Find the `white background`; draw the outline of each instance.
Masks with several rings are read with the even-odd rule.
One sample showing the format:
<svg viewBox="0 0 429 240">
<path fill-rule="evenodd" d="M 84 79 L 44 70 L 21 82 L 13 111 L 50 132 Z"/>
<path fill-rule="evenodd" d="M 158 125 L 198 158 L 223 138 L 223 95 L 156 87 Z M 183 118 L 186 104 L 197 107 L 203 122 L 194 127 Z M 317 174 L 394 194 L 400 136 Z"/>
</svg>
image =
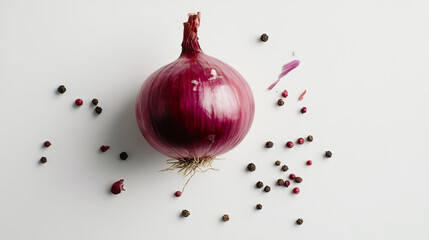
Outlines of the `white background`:
<svg viewBox="0 0 429 240">
<path fill-rule="evenodd" d="M 429 2 L 396 0 L 250 1 L 195 1 L 85 0 L 66 1 L 48 0 L 0 0 L 0 239 L 317 239 L 429 239 L 429 180 L 427 176 L 429 164 L 428 128 L 429 76 Z M 222 156 L 227 159 L 214 164 L 221 170 L 195 176 L 180 199 L 172 196 L 186 181 L 173 173 L 159 173 L 165 166 L 165 157 L 154 151 L 139 133 L 134 117 L 134 101 L 139 88 L 148 75 L 179 56 L 183 24 L 188 12 L 201 11 L 200 43 L 204 52 L 230 64 L 247 79 L 255 95 L 256 111 L 254 123 L 245 140 L 235 149 Z M 289 165 L 290 170 L 303 178 L 300 195 L 292 195 L 290 189 L 275 186 L 276 179 L 288 176 L 272 163 L 278 159 Z M 287 76 L 271 92 L 266 89 L 277 77 L 283 64 L 294 59 L 301 59 L 301 65 Z M 287 150 L 284 143 L 312 133 L 315 141 Z M 111 183 L 124 178 L 126 191 L 119 195 L 109 194 Z M 90 100 L 96 96 L 104 110 L 100 116 L 95 116 Z M 290 91 L 284 107 L 275 106 L 283 89 Z M 271 186 L 273 191 L 265 193 L 253 186 L 259 180 Z M 248 162 L 255 162 L 257 169 L 253 174 L 244 170 Z M 120 161 L 117 154 L 126 150 L 131 157 L 126 161 Z M 271 37 L 267 43 L 258 42 L 258 37 L 265 32 Z M 192 215 L 186 219 L 178 217 L 182 209 L 188 209 Z M 78 109 L 72 105 L 76 98 L 82 98 L 85 104 Z M 60 83 L 68 88 L 64 95 L 55 94 Z M 112 146 L 108 152 L 100 153 L 98 149 L 101 144 Z M 232 219 L 227 223 L 220 222 L 220 218 L 226 212 Z M 53 144 L 48 150 L 41 147 L 44 140 L 50 140 Z M 268 150 L 262 146 L 271 139 L 276 145 Z M 331 160 L 323 157 L 325 149 L 334 152 Z M 308 92 L 302 102 L 296 100 L 305 88 Z M 45 166 L 37 163 L 42 155 L 49 159 Z M 300 115 L 299 108 L 308 106 L 308 114 Z M 261 212 L 253 209 L 258 202 L 264 204 Z M 304 225 L 295 225 L 296 218 L 304 218 Z M 313 160 L 313 167 L 304 165 L 307 159 Z"/>
</svg>

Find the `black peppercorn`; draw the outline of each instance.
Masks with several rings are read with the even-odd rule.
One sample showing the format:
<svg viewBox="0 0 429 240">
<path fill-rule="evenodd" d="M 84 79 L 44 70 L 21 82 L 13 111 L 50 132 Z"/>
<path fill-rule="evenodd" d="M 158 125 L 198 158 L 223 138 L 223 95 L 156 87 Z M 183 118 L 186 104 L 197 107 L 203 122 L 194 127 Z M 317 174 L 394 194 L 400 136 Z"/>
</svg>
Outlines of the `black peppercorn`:
<svg viewBox="0 0 429 240">
<path fill-rule="evenodd" d="M 287 169 L 289 169 L 287 165 L 283 165 L 281 169 L 281 170 L 285 172 L 289 170 Z"/>
<path fill-rule="evenodd" d="M 57 90 L 58 92 L 62 94 L 65 93 L 66 89 L 64 85 L 60 85 Z"/>
<path fill-rule="evenodd" d="M 40 162 L 40 163 L 44 163 L 43 164 L 47 162 L 47 158 L 45 157 L 41 157 Z"/>
<path fill-rule="evenodd" d="M 276 166 L 279 166 L 281 163 L 278 159 L 275 163 Z"/>
<path fill-rule="evenodd" d="M 262 208 L 262 204 L 257 204 L 256 207 L 256 209 L 261 210 Z"/>
<path fill-rule="evenodd" d="M 282 186 L 284 185 L 284 180 L 282 179 L 278 179 L 277 181 L 277 185 Z"/>
<path fill-rule="evenodd" d="M 310 135 L 307 137 L 307 141 L 312 142 L 313 141 L 313 137 L 314 136 Z"/>
<path fill-rule="evenodd" d="M 256 167 L 255 164 L 251 163 L 250 162 L 247 166 L 247 170 L 251 172 L 255 171 Z"/>
<path fill-rule="evenodd" d="M 259 181 L 256 183 L 256 187 L 258 188 L 262 188 L 264 186 L 263 182 Z"/>
<path fill-rule="evenodd" d="M 268 141 L 267 141 L 265 145 L 267 149 L 268 148 L 272 148 L 274 144 L 272 143 L 274 142 Z"/>
<path fill-rule="evenodd" d="M 264 42 L 267 42 L 269 37 L 268 36 L 268 35 L 264 33 L 264 34 L 261 35 L 260 40 Z"/>
<path fill-rule="evenodd" d="M 304 219 L 300 218 L 296 220 L 296 224 L 300 225 L 303 224 L 303 220 Z"/>
<path fill-rule="evenodd" d="M 266 192 L 270 192 L 271 188 L 269 186 L 265 186 L 264 191 Z"/>
<path fill-rule="evenodd" d="M 101 114 L 101 113 L 103 109 L 101 107 L 97 106 L 95 109 L 95 111 L 97 114 Z"/>
<path fill-rule="evenodd" d="M 121 152 L 123 153 L 119 153 L 121 154 L 119 155 L 121 160 L 126 160 L 128 158 L 128 154 L 125 152 Z"/>
<path fill-rule="evenodd" d="M 297 183 L 300 183 L 304 180 L 300 177 L 297 177 L 293 180 Z"/>
<path fill-rule="evenodd" d="M 99 102 L 97 98 L 94 98 L 92 101 L 93 106 L 94 105 L 98 105 Z"/>
<path fill-rule="evenodd" d="M 332 152 L 330 151 L 326 151 L 325 153 L 325 157 L 330 158 L 332 157 Z"/>
<path fill-rule="evenodd" d="M 277 103 L 279 106 L 283 106 L 284 105 L 284 101 L 281 99 L 279 99 Z"/>
<path fill-rule="evenodd" d="M 182 217 L 186 217 L 190 216 L 190 212 L 189 211 L 185 209 L 185 210 L 182 211 L 181 214 Z"/>
<path fill-rule="evenodd" d="M 222 216 L 222 221 L 226 222 L 229 221 L 230 218 L 229 215 L 225 214 Z"/>
</svg>

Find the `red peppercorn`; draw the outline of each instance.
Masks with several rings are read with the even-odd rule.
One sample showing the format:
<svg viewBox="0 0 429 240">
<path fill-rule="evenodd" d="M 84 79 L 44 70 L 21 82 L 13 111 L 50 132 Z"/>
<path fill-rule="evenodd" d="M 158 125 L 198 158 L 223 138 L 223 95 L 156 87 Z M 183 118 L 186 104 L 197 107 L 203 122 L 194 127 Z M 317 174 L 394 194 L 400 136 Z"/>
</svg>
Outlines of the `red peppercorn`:
<svg viewBox="0 0 429 240">
<path fill-rule="evenodd" d="M 286 143 L 286 145 L 288 148 L 292 148 L 294 146 L 293 142 L 289 141 Z"/>
<path fill-rule="evenodd" d="M 45 141 L 44 144 L 45 147 L 50 147 L 51 145 L 50 141 Z"/>
<path fill-rule="evenodd" d="M 114 194 L 118 194 L 122 192 L 120 191 L 125 191 L 123 182 L 125 181 L 122 179 L 118 181 L 113 184 L 111 188 L 111 192 Z"/>
<path fill-rule="evenodd" d="M 76 99 L 75 102 L 75 103 L 77 106 L 81 106 L 83 103 L 84 102 L 80 99 Z"/>
<path fill-rule="evenodd" d="M 102 152 L 106 152 L 110 147 L 111 146 L 107 146 L 103 145 L 100 147 L 100 151 Z"/>
<path fill-rule="evenodd" d="M 180 197 L 182 194 L 182 192 L 180 191 L 176 191 L 175 194 L 176 197 Z"/>
<path fill-rule="evenodd" d="M 294 180 L 296 178 L 295 174 L 290 174 L 289 177 L 290 180 Z"/>
<path fill-rule="evenodd" d="M 294 195 L 295 194 L 298 194 L 300 191 L 301 190 L 297 187 L 296 186 L 293 190 Z"/>
<path fill-rule="evenodd" d="M 288 180 L 287 180 L 284 182 L 284 186 L 287 187 L 290 185 L 290 181 Z"/>
<path fill-rule="evenodd" d="M 286 91 L 285 89 L 282 93 L 282 97 L 286 98 L 288 95 L 287 89 Z"/>
<path fill-rule="evenodd" d="M 303 114 L 307 112 L 307 108 L 306 107 L 302 107 L 304 108 L 301 108 L 301 113 Z"/>
<path fill-rule="evenodd" d="M 306 163 L 306 165 L 310 166 L 311 164 L 312 166 L 312 161 L 310 160 L 309 159 Z"/>
<path fill-rule="evenodd" d="M 302 145 L 304 143 L 304 139 L 302 138 L 298 138 L 297 141 L 298 144 Z"/>
</svg>

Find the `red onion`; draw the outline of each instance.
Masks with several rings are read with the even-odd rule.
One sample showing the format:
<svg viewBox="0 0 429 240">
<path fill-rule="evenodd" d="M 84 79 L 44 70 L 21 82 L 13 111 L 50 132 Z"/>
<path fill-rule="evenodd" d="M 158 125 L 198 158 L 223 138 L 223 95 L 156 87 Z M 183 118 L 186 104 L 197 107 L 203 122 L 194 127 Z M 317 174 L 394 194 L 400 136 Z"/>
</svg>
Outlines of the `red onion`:
<svg viewBox="0 0 429 240">
<path fill-rule="evenodd" d="M 200 22 L 200 13 L 189 15 L 188 21 L 184 23 L 184 32 L 181 55 L 177 60 L 159 69 L 148 77 L 141 88 L 136 101 L 136 117 L 140 130 L 150 145 L 163 154 L 173 158 L 172 167 L 167 170 L 177 169 L 185 175 L 193 173 L 198 169 L 209 166 L 214 158 L 232 149 L 241 142 L 251 127 L 254 115 L 254 100 L 250 87 L 242 76 L 230 66 L 217 59 L 203 53 L 198 42 L 197 32 Z"/>
</svg>

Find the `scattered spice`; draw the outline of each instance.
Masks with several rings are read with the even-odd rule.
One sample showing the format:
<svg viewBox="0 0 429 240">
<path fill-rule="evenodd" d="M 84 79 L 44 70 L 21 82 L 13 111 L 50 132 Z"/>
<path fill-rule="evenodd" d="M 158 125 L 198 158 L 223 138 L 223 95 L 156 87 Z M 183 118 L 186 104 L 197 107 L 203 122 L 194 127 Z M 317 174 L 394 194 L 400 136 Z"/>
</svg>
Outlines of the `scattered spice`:
<svg viewBox="0 0 429 240">
<path fill-rule="evenodd" d="M 251 172 L 255 171 L 256 167 L 255 164 L 251 163 L 250 162 L 247 166 L 247 170 Z"/>
<path fill-rule="evenodd" d="M 279 106 L 283 106 L 284 105 L 284 101 L 281 99 L 280 98 L 277 102 L 277 103 Z"/>
<path fill-rule="evenodd" d="M 312 142 L 313 140 L 313 136 L 312 135 L 308 135 L 307 140 L 307 141 Z"/>
<path fill-rule="evenodd" d="M 289 169 L 287 165 L 283 165 L 281 169 L 281 170 L 285 172 L 289 170 L 287 169 Z"/>
<path fill-rule="evenodd" d="M 101 113 L 103 109 L 101 107 L 97 106 L 95 109 L 95 111 L 97 114 L 101 114 Z"/>
<path fill-rule="evenodd" d="M 295 69 L 300 63 L 300 61 L 298 60 L 294 60 L 286 64 L 282 67 L 282 71 L 277 80 L 272 84 L 268 87 L 268 90 L 270 90 L 275 87 L 278 82 L 279 82 L 281 78 L 288 74 L 291 70 Z"/>
<path fill-rule="evenodd" d="M 284 90 L 281 95 L 282 95 L 282 97 L 286 98 L 288 95 L 288 91 L 286 90 Z"/>
<path fill-rule="evenodd" d="M 111 146 L 107 146 L 103 145 L 100 147 L 100 151 L 102 152 L 106 152 L 110 147 Z"/>
<path fill-rule="evenodd" d="M 45 157 L 41 157 L 40 162 L 41 163 L 43 164 L 47 162 L 47 158 Z"/>
<path fill-rule="evenodd" d="M 93 98 L 95 99 L 92 99 L 92 104 L 96 106 L 97 104 L 98 106 L 98 102 L 99 102 L 97 98 Z"/>
<path fill-rule="evenodd" d="M 62 94 L 66 92 L 66 89 L 64 85 L 60 85 L 57 90 L 58 92 L 58 93 Z"/>
<path fill-rule="evenodd" d="M 286 144 L 286 145 L 288 148 L 292 148 L 294 145 L 292 141 L 288 141 Z"/>
<path fill-rule="evenodd" d="M 272 143 L 274 142 L 268 141 L 267 141 L 265 145 L 266 148 L 272 148 L 274 144 Z"/>
<path fill-rule="evenodd" d="M 269 38 L 267 34 L 266 35 L 265 33 L 261 35 L 260 40 L 263 42 L 267 42 Z"/>
<path fill-rule="evenodd" d="M 47 148 L 51 146 L 51 142 L 49 141 L 45 141 L 44 144 L 45 147 Z"/>
<path fill-rule="evenodd" d="M 306 113 L 307 112 L 307 108 L 306 107 L 302 107 L 300 111 L 302 114 Z"/>
<path fill-rule="evenodd" d="M 304 139 L 302 138 L 298 138 L 297 141 L 298 144 L 302 145 L 304 143 Z"/>
<path fill-rule="evenodd" d="M 181 215 L 182 217 L 186 217 L 190 216 L 190 212 L 189 211 L 185 209 L 186 210 L 182 210 Z"/>
<path fill-rule="evenodd" d="M 286 187 L 289 187 L 290 183 L 289 179 L 288 181 L 287 179 L 284 183 L 285 188 Z"/>
<path fill-rule="evenodd" d="M 83 103 L 82 99 L 77 99 L 76 98 L 75 103 L 77 106 L 81 106 Z"/>
<path fill-rule="evenodd" d="M 296 183 L 300 183 L 304 180 L 300 177 L 297 177 L 294 179 Z"/>
<path fill-rule="evenodd" d="M 225 214 L 222 216 L 222 221 L 226 222 L 230 220 L 230 219 L 229 215 Z"/>
<path fill-rule="evenodd" d="M 325 153 L 325 157 L 330 158 L 332 157 L 332 152 L 330 151 L 326 151 Z"/>
<path fill-rule="evenodd" d="M 275 163 L 276 166 L 279 166 L 281 163 L 278 159 Z"/>
<path fill-rule="evenodd" d="M 284 180 L 282 179 L 278 179 L 277 181 L 277 185 L 282 186 L 284 185 Z"/>
<path fill-rule="evenodd" d="M 292 180 L 294 180 L 296 178 L 295 173 L 294 175 L 293 173 L 289 175 L 289 179 Z"/>
<path fill-rule="evenodd" d="M 268 193 L 269 191 L 270 193 L 271 188 L 269 186 L 265 186 L 264 191 Z"/>
<path fill-rule="evenodd" d="M 304 219 L 300 218 L 296 220 L 296 222 L 298 225 L 302 225 L 303 224 L 303 220 Z"/>
<path fill-rule="evenodd" d="M 304 90 L 304 91 L 300 96 L 298 100 L 300 101 L 303 100 L 304 95 L 306 94 L 306 90 Z"/>
<path fill-rule="evenodd" d="M 309 159 L 306 163 L 306 165 L 310 166 L 311 164 L 312 166 L 312 161 L 310 160 Z"/>
<path fill-rule="evenodd" d="M 125 181 L 122 179 L 118 181 L 113 184 L 111 188 L 111 192 L 114 194 L 118 194 L 122 192 L 120 191 L 125 191 L 123 182 Z"/>
<path fill-rule="evenodd" d="M 262 208 L 262 204 L 257 204 L 256 207 L 256 209 L 261 210 Z"/>
<path fill-rule="evenodd" d="M 298 187 L 295 187 L 292 192 L 295 194 L 299 194 L 300 190 Z"/>
<path fill-rule="evenodd" d="M 256 183 L 256 187 L 258 188 L 262 188 L 264 186 L 263 182 L 259 181 Z"/>
<path fill-rule="evenodd" d="M 180 191 L 176 191 L 175 194 L 176 197 L 180 197 L 182 194 L 182 192 Z"/>
<path fill-rule="evenodd" d="M 121 152 L 119 156 L 121 160 L 126 160 L 128 158 L 128 154 L 125 152 Z"/>
</svg>

